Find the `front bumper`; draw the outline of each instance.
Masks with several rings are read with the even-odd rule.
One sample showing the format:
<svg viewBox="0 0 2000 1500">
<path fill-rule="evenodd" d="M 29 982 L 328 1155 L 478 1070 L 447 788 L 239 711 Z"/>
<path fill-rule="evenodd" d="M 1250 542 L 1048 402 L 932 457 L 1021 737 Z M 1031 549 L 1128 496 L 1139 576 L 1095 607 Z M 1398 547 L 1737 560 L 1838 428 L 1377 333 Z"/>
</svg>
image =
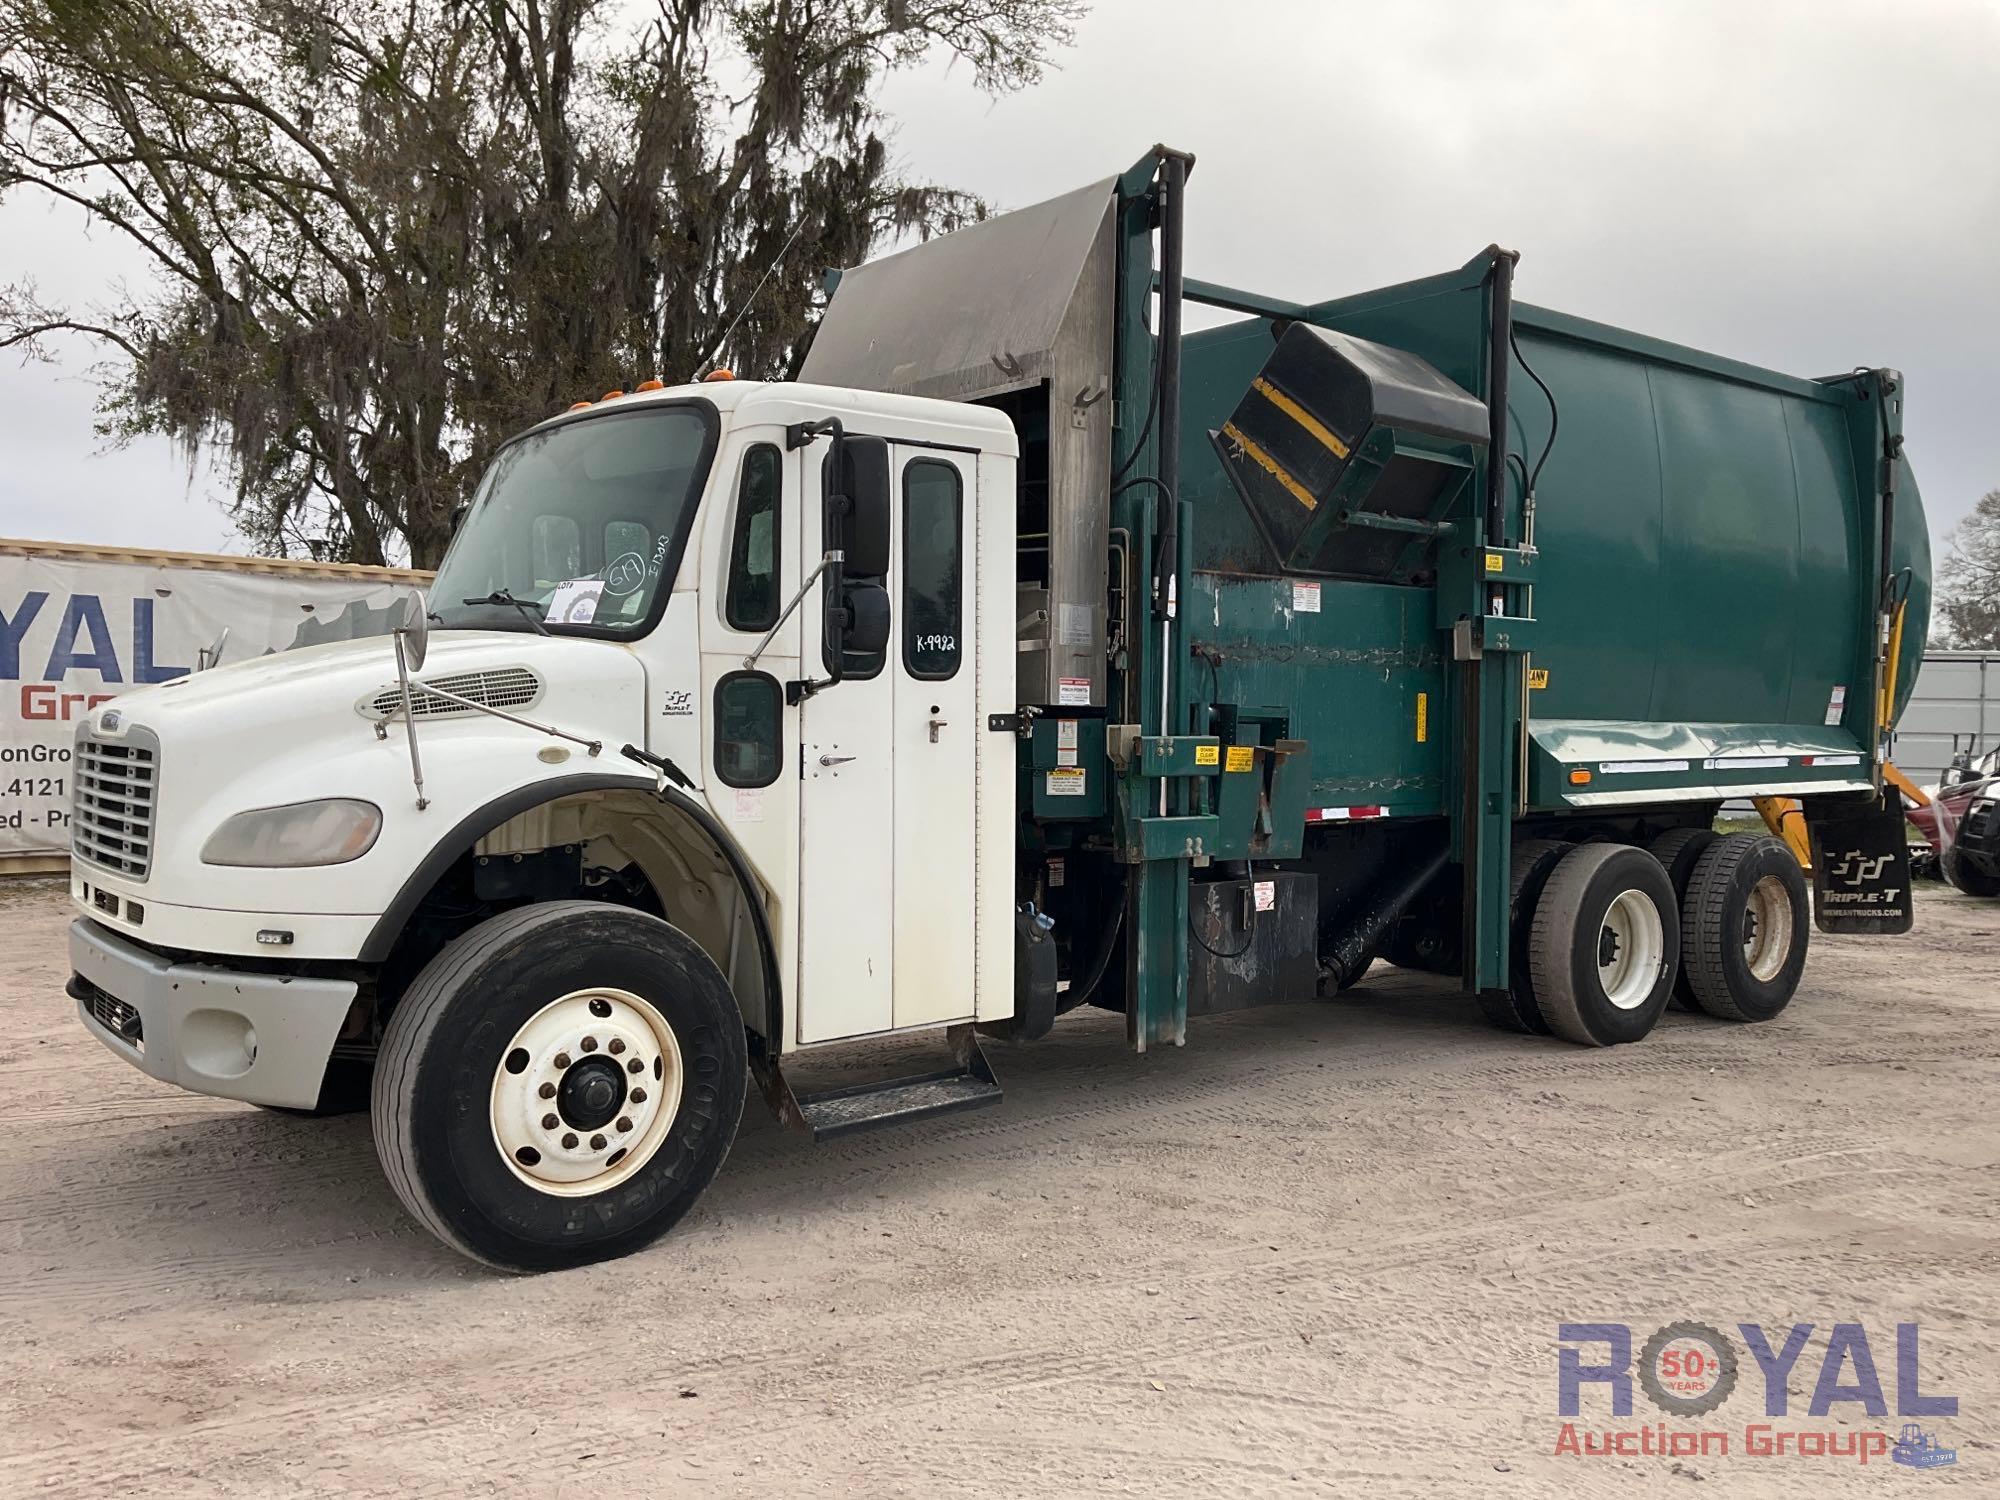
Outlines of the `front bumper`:
<svg viewBox="0 0 2000 1500">
<path fill-rule="evenodd" d="M 152 1076 L 194 1092 L 267 1105 L 307 1109 L 316 1106 L 327 1062 L 358 990 L 354 981 L 246 973 L 206 964 L 177 963 L 123 939 L 94 922 L 79 917 L 70 927 L 71 980 L 67 988 L 86 1027 L 112 1051 Z"/>
</svg>

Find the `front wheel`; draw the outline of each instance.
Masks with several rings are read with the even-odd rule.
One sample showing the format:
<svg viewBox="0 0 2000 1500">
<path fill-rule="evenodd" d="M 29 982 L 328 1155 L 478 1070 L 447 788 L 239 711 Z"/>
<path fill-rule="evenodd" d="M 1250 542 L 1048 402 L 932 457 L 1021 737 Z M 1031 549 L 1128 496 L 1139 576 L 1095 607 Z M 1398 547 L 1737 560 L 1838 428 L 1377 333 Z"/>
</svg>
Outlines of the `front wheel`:
<svg viewBox="0 0 2000 1500">
<path fill-rule="evenodd" d="M 612 1258 L 645 1246 L 679 1221 L 713 1177 L 733 1140 L 745 1099 L 746 1047 L 738 1008 L 714 962 L 686 934 L 649 914 L 593 902 L 556 902 L 522 908 L 491 919 L 452 942 L 424 969 L 389 1019 L 370 1102 L 377 1151 L 391 1184 L 411 1214 L 455 1250 L 504 1270 L 537 1272 Z"/>
</svg>

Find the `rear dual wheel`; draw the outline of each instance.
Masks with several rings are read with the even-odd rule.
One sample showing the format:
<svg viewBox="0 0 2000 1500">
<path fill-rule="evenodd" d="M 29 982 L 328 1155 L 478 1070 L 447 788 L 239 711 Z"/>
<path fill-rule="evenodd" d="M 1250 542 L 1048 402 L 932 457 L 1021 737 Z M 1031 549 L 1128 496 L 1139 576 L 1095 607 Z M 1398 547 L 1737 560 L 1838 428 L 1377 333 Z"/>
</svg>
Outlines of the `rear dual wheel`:
<svg viewBox="0 0 2000 1500">
<path fill-rule="evenodd" d="M 1738 1021 L 1764 1021 L 1776 1016 L 1790 1003 L 1802 976 L 1807 954 L 1810 914 L 1806 882 L 1796 857 L 1782 841 L 1770 836 L 1738 834 L 1719 838 L 1697 859 L 1682 902 L 1684 984 L 1696 1008 L 1713 1016 Z"/>
<path fill-rule="evenodd" d="M 1675 1008 L 1688 1011 L 1700 1010 L 1688 981 L 1688 949 L 1692 940 L 1686 918 L 1685 897 L 1700 857 L 1722 837 L 1710 827 L 1689 827 L 1670 830 L 1654 839 L 1648 849 L 1666 870 L 1683 915 L 1683 944 L 1682 965 L 1674 985 L 1670 1004 Z"/>
<path fill-rule="evenodd" d="M 1532 1001 L 1550 1032 L 1581 1045 L 1600 1046 L 1640 1040 L 1654 1027 L 1667 1002 L 1680 958 L 1680 921 L 1672 885 L 1662 864 L 1645 850 L 1606 843 L 1574 847 L 1554 866 L 1537 902 L 1527 944 Z"/>
<path fill-rule="evenodd" d="M 1513 845 L 1510 876 L 1510 989 L 1505 992 L 1482 991 L 1478 1001 L 1487 1020 L 1500 1028 L 1529 1034 L 1546 1034 L 1550 1031 L 1535 1002 L 1528 954 L 1535 910 L 1549 875 L 1573 846 L 1556 840 L 1524 840 Z"/>
</svg>

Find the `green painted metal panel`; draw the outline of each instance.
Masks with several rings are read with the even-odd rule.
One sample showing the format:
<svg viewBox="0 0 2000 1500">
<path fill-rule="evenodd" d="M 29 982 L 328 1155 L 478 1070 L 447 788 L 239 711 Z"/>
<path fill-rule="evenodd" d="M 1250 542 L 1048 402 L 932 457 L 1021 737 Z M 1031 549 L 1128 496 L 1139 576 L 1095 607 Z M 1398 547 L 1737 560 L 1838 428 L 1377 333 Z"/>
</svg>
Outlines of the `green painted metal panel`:
<svg viewBox="0 0 2000 1500">
<path fill-rule="evenodd" d="M 1850 791 L 1869 780 L 1868 762 L 1852 735 L 1840 727 L 1765 724 L 1563 720 L 1536 720 L 1531 727 L 1530 798 L 1538 806 L 1580 809 L 1638 804 L 1654 800 L 1723 800 L 1768 790 L 1790 795 Z M 1588 773 L 1589 781 L 1572 782 L 1571 772 Z"/>
<path fill-rule="evenodd" d="M 1215 736 L 1179 735 L 1141 737 L 1134 769 L 1138 775 L 1152 777 L 1210 776 L 1219 774 L 1222 758 L 1220 742 Z"/>
<path fill-rule="evenodd" d="M 1444 715 L 1449 638 L 1432 623 L 1430 590 L 1388 585 L 1255 577 L 1196 571 L 1186 609 L 1189 648 L 1197 662 L 1194 677 L 1203 695 L 1285 724 L 1288 738 L 1307 740 L 1311 748 L 1307 806 L 1381 804 L 1402 815 L 1436 815 L 1443 810 L 1446 739 Z M 1421 694 L 1424 738 L 1418 739 Z"/>
</svg>

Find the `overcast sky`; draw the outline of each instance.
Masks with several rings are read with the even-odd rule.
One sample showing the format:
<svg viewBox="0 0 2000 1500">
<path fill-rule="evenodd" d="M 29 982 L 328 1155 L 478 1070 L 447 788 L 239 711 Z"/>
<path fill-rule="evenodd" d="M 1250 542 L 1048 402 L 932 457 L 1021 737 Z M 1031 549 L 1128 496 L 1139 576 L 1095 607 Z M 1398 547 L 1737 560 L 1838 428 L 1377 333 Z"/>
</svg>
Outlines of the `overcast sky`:
<svg viewBox="0 0 2000 1500">
<path fill-rule="evenodd" d="M 1394 5 L 1326 0 L 1099 0 L 1060 69 L 1035 89 L 993 102 L 972 89 L 967 68 L 930 67 L 890 83 L 898 156 L 910 172 L 1015 207 L 1125 168 L 1157 140 L 1197 153 L 1189 207 L 1189 275 L 1313 301 L 1454 267 L 1494 240 L 1521 251 L 1520 298 L 1806 376 L 1886 364 L 1908 375 L 1907 443 L 1939 539 L 2000 473 L 2000 2 L 1969 0 L 1401 0 Z M 208 550 L 247 551 L 220 510 L 216 485 L 159 442 L 108 453 L 93 435 L 87 349 L 59 369 L 0 362 L 0 534 Z M 19 196 L 0 211 L 0 275 L 37 274 L 46 293 L 87 301 L 105 278 L 137 269 L 113 244 L 85 239 L 78 217 Z"/>
</svg>

